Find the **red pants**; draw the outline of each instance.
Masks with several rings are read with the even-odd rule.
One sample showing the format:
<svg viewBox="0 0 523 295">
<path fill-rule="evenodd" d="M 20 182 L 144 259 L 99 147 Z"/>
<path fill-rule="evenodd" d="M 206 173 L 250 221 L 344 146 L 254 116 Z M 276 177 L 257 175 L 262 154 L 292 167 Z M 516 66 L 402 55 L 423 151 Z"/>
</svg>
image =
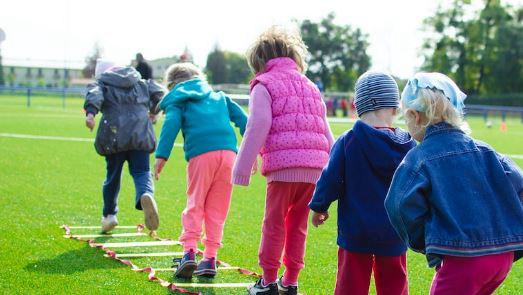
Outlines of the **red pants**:
<svg viewBox="0 0 523 295">
<path fill-rule="evenodd" d="M 430 292 L 431 295 L 449 295 L 453 294 L 468 295 L 483 295 L 492 294 L 501 283 L 503 282 L 510 270 L 513 262 L 513 252 L 509 252 L 499 254 L 471 257 L 444 256 L 442 266 L 437 271 L 433 280 Z"/>
<path fill-rule="evenodd" d="M 300 271 L 304 266 L 305 245 L 307 233 L 307 227 L 309 211 L 308 204 L 311 200 L 315 185 L 307 183 L 281 182 L 275 181 L 268 184 L 266 197 L 265 214 L 262 230 L 262 237 L 259 250 L 259 263 L 263 271 L 263 278 L 265 283 L 271 283 L 276 281 L 281 257 L 283 251 L 283 262 L 286 268 L 283 278 L 284 284 L 297 284 L 298 276 Z"/>
<path fill-rule="evenodd" d="M 408 294 L 408 285 L 406 265 L 406 254 L 399 256 L 381 256 L 370 254 L 352 252 L 339 248 L 338 253 L 338 271 L 335 291 L 334 295 L 367 295 L 369 291 L 370 280 L 372 271 L 374 271 L 374 276 L 377 294 L 403 295 Z"/>
</svg>

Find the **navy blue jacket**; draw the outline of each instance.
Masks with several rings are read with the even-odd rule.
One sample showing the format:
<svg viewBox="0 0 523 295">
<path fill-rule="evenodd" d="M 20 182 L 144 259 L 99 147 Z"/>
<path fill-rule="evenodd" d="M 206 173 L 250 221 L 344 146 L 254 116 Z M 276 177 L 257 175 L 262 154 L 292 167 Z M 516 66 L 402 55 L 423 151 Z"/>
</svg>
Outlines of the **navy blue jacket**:
<svg viewBox="0 0 523 295">
<path fill-rule="evenodd" d="M 337 242 L 340 247 L 346 250 L 355 252 L 389 256 L 396 256 L 405 253 L 407 248 L 392 227 L 389 220 L 384 207 L 384 201 L 395 170 L 409 150 L 416 146 L 415 141 L 404 131 L 398 128 L 393 131 L 389 129 L 376 129 L 360 120 L 355 123 L 352 129 L 341 136 L 332 147 L 329 163 L 324 169 L 318 182 L 311 202 L 309 206 L 314 212 L 327 212 L 331 203 L 338 199 L 338 235 Z"/>
<path fill-rule="evenodd" d="M 479 256 L 514 251 L 516 260 L 523 254 L 523 176 L 521 170 L 509 159 L 497 153 L 485 143 L 474 140 L 455 127 L 443 122 L 428 127 L 423 141 L 407 155 L 395 173 L 385 204 L 390 220 L 402 239 L 415 251 L 426 254 L 429 266 L 434 267 L 440 264 L 443 255 L 462 256 Z"/>
</svg>

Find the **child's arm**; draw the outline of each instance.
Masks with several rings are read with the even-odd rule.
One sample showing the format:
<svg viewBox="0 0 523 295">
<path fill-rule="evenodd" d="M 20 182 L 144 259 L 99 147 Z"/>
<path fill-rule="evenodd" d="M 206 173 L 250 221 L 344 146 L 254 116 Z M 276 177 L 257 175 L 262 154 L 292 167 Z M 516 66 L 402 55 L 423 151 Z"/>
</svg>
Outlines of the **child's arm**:
<svg viewBox="0 0 523 295">
<path fill-rule="evenodd" d="M 388 214 L 391 223 L 402 240 L 412 249 L 417 252 L 424 253 L 425 249 L 425 223 L 429 214 L 429 205 L 427 202 L 425 194 L 430 190 L 430 182 L 425 176 L 402 163 L 395 172 L 389 191 L 385 200 L 385 208 Z"/>
<path fill-rule="evenodd" d="M 255 162 L 257 156 L 265 142 L 270 130 L 272 123 L 272 113 L 271 104 L 272 100 L 266 88 L 262 84 L 257 84 L 253 89 L 251 93 L 251 99 L 249 105 L 250 115 L 248 119 L 246 128 L 237 158 L 233 170 L 233 182 L 234 184 L 247 186 L 249 183 L 253 165 Z"/>
<path fill-rule="evenodd" d="M 509 180 L 513 186 L 520 199 L 523 205 L 523 173 L 519 167 L 508 157 L 498 153 L 497 155 L 502 165 Z"/>
<path fill-rule="evenodd" d="M 164 111 L 166 115 L 165 120 L 162 127 L 158 144 L 155 155 L 157 159 L 155 166 L 155 176 L 157 180 L 165 163 L 169 157 L 171 152 L 174 145 L 175 140 L 179 132 L 181 127 L 182 117 L 182 107 L 177 105 L 171 104 L 166 107 Z M 159 162 L 158 159 L 162 159 Z"/>
<path fill-rule="evenodd" d="M 236 127 L 240 129 L 240 133 L 242 136 L 244 135 L 247 122 L 247 115 L 243 109 L 235 102 L 227 96 L 225 96 L 229 113 L 230 119 L 235 125 Z"/>
<path fill-rule="evenodd" d="M 311 201 L 309 204 L 309 208 L 316 213 L 321 215 L 313 214 L 313 224 L 316 226 L 321 224 L 328 218 L 328 214 L 327 214 L 330 204 L 345 194 L 345 157 L 344 144 L 345 140 L 349 140 L 350 135 L 339 137 L 339 139 L 334 144 L 332 148 L 329 161 L 327 165 L 323 170 L 321 175 L 318 181 Z"/>
<path fill-rule="evenodd" d="M 87 91 L 84 104 L 84 108 L 86 113 L 86 126 L 92 131 L 95 126 L 95 122 L 94 118 L 96 114 L 100 111 L 104 100 L 103 93 L 102 89 L 97 82 L 95 82 L 87 85 Z"/>
<path fill-rule="evenodd" d="M 149 110 L 151 114 L 158 114 L 160 111 L 158 105 L 165 93 L 165 88 L 164 88 L 159 84 L 153 80 L 149 78 L 146 82 L 148 88 L 150 101 L 151 101 Z"/>
</svg>

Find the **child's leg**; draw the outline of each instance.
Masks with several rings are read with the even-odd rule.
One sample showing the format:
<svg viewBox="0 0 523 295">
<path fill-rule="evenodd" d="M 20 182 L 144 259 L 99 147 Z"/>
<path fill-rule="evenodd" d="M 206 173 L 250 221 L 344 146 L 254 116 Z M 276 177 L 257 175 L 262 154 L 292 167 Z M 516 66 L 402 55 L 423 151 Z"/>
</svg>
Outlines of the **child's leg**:
<svg viewBox="0 0 523 295">
<path fill-rule="evenodd" d="M 121 153 L 113 154 L 105 156 L 106 162 L 106 166 L 107 174 L 106 179 L 103 185 L 103 197 L 104 201 L 103 216 L 111 215 L 115 215 L 118 211 L 118 194 L 120 189 L 120 185 L 122 168 L 126 158 L 126 152 Z"/>
<path fill-rule="evenodd" d="M 304 266 L 304 260 L 307 232 L 308 218 L 310 210 L 308 206 L 315 188 L 315 184 L 303 183 L 293 183 L 294 193 L 291 197 L 290 203 L 288 207 L 289 209 L 285 219 L 285 247 L 283 259 L 285 270 L 283 280 L 283 285 L 297 285 L 299 273 Z"/>
<path fill-rule="evenodd" d="M 149 153 L 145 151 L 129 151 L 127 160 L 128 160 L 129 171 L 132 176 L 134 180 L 135 189 L 136 193 L 135 198 L 135 209 L 142 210 L 140 202 L 140 197 L 145 193 L 149 193 L 152 197 L 154 192 L 154 187 L 150 170 L 149 157 Z"/>
<path fill-rule="evenodd" d="M 334 294 L 337 295 L 351 294 L 356 295 L 367 295 L 369 288 L 373 262 L 373 254 L 367 254 L 352 252 L 339 248 L 338 253 L 338 265 L 336 283 Z"/>
<path fill-rule="evenodd" d="M 510 270 L 513 260 L 513 252 L 499 254 L 471 257 L 444 256 L 442 266 L 436 273 L 433 280 L 430 292 L 431 295 L 462 294 L 463 295 L 491 294 L 503 281 Z"/>
<path fill-rule="evenodd" d="M 185 251 L 193 250 L 197 250 L 197 244 L 201 237 L 202 225 L 204 218 L 204 209 L 206 198 L 213 181 L 217 165 L 217 161 L 213 161 L 212 153 L 206 153 L 190 159 L 187 168 L 187 202 L 186 207 L 182 214 L 182 219 L 183 231 L 179 239 L 183 243 Z"/>
<path fill-rule="evenodd" d="M 398 256 L 380 256 L 376 255 L 375 257 L 373 271 L 374 269 L 374 276 L 377 294 L 380 295 L 388 294 L 393 295 L 408 295 L 407 265 L 406 260 L 406 254 Z"/>
<path fill-rule="evenodd" d="M 273 181 L 268 184 L 266 196 L 265 213 L 262 229 L 262 236 L 259 251 L 259 263 L 263 271 L 263 279 L 265 284 L 276 282 L 278 270 L 280 266 L 280 260 L 284 246 L 285 240 L 285 227 L 284 229 L 285 220 L 288 210 L 290 197 L 293 193 L 294 189 L 291 183 Z"/>
<path fill-rule="evenodd" d="M 232 169 L 236 155 L 233 151 L 223 150 L 212 153 L 215 158 L 220 163 L 218 169 L 215 173 L 214 181 L 207 195 L 205 206 L 205 237 L 202 243 L 205 245 L 204 258 L 216 258 L 218 249 L 221 245 L 224 225 L 226 220 L 230 205 L 232 189 Z"/>
</svg>

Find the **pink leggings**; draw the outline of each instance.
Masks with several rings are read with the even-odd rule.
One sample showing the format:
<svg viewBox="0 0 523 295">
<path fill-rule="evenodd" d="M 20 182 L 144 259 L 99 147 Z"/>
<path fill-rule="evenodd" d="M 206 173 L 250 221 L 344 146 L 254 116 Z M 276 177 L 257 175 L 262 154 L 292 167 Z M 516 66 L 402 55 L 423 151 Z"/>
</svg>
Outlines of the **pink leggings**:
<svg viewBox="0 0 523 295">
<path fill-rule="evenodd" d="M 205 223 L 205 237 L 202 243 L 205 245 L 204 258 L 215 258 L 222 242 L 224 224 L 229 210 L 232 191 L 232 169 L 236 155 L 233 151 L 225 150 L 219 150 L 205 153 L 191 159 L 188 164 L 187 183 L 187 204 L 185 209 L 182 214 L 182 219 L 183 231 L 179 239 L 183 243 L 185 252 L 191 249 L 196 250 L 202 234 L 202 223 Z"/>
<path fill-rule="evenodd" d="M 263 278 L 265 283 L 271 283 L 276 281 L 281 257 L 283 251 L 283 262 L 286 267 L 283 278 L 284 285 L 297 284 L 299 273 L 304 266 L 305 245 L 307 233 L 307 226 L 309 211 L 308 204 L 311 200 L 315 185 L 307 183 L 283 182 L 273 181 L 268 184 L 266 197 L 265 214 L 262 230 L 262 237 L 259 250 L 259 263 L 263 271 Z"/>
<path fill-rule="evenodd" d="M 492 294 L 496 289 L 504 280 L 510 271 L 513 261 L 513 252 L 509 252 L 499 254 L 471 257 L 444 256 L 442 266 L 437 271 L 433 280 L 430 292 L 431 295 L 449 295 L 453 294 L 468 295 L 483 295 Z"/>
<path fill-rule="evenodd" d="M 338 268 L 335 292 L 334 295 L 343 295 L 347 294 L 356 295 L 367 295 L 369 292 L 371 273 L 374 272 L 374 276 L 377 294 L 404 295 L 408 294 L 407 266 L 406 265 L 406 254 L 398 256 L 382 256 L 370 254 L 352 252 L 339 248 L 338 253 Z"/>
</svg>

